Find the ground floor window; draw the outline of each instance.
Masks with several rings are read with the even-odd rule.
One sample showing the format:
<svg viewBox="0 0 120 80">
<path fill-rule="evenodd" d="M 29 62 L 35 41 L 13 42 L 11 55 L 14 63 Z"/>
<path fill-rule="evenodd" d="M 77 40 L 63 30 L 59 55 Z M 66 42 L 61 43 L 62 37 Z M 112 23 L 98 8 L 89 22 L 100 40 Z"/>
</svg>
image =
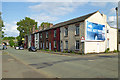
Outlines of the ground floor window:
<svg viewBox="0 0 120 80">
<path fill-rule="evenodd" d="M 68 41 L 65 41 L 66 49 L 68 49 Z"/>
<path fill-rule="evenodd" d="M 79 40 L 76 40 L 76 45 L 75 43 L 76 49 L 77 50 L 79 50 Z"/>
<path fill-rule="evenodd" d="M 57 44 L 55 40 L 54 43 L 54 48 L 56 48 Z"/>
</svg>

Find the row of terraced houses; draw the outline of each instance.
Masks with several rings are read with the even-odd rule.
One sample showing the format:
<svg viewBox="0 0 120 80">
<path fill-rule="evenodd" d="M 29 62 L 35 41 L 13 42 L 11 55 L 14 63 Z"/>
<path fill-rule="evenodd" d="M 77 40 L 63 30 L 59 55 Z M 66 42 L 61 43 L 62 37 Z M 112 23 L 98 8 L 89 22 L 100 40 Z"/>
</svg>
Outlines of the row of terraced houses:
<svg viewBox="0 0 120 80">
<path fill-rule="evenodd" d="M 42 28 L 40 26 L 38 31 L 33 28 L 33 33 L 25 36 L 25 48 L 27 48 L 31 46 L 35 46 L 38 49 L 47 49 L 55 51 L 55 50 L 60 51 L 73 51 L 83 53 L 98 53 L 103 52 L 108 48 L 112 51 L 117 50 L 117 29 L 114 28 L 110 26 L 109 25 L 107 22 L 107 17 L 106 15 L 101 13 L 98 11 L 92 13 L 76 18 L 63 22 L 54 25 L 52 24 L 51 23 L 49 28 L 40 29 Z"/>
</svg>

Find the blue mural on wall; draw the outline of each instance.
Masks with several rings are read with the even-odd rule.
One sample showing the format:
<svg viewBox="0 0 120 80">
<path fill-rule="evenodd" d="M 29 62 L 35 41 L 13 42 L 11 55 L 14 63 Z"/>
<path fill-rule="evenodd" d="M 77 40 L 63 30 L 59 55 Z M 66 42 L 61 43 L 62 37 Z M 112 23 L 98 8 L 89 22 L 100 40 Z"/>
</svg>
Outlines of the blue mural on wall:
<svg viewBox="0 0 120 80">
<path fill-rule="evenodd" d="M 86 29 L 86 40 L 105 40 L 105 25 L 103 25 L 95 23 L 89 22 L 87 20 L 86 24 L 87 22 Z"/>
</svg>

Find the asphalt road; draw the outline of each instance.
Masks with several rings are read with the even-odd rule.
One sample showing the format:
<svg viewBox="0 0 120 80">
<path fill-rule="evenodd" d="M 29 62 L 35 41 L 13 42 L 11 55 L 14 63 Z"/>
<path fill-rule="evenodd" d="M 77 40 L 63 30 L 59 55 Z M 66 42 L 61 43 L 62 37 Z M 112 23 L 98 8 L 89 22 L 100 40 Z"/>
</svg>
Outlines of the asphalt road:
<svg viewBox="0 0 120 80">
<path fill-rule="evenodd" d="M 104 54 L 101 55 L 88 55 L 68 56 L 52 54 L 48 53 L 36 52 L 30 52 L 27 50 L 16 50 L 13 48 L 9 48 L 5 51 L 9 52 L 10 55 L 20 62 L 28 67 L 29 67 L 33 69 L 39 73 L 40 73 L 47 76 L 47 77 L 54 78 L 56 77 L 61 78 L 117 78 L 118 76 L 118 54 L 107 54 L 107 52 L 105 56 Z M 8 66 L 6 67 L 11 67 L 9 66 Z M 4 66 L 4 63 L 3 64 Z M 18 71 L 19 73 L 19 70 Z"/>
</svg>

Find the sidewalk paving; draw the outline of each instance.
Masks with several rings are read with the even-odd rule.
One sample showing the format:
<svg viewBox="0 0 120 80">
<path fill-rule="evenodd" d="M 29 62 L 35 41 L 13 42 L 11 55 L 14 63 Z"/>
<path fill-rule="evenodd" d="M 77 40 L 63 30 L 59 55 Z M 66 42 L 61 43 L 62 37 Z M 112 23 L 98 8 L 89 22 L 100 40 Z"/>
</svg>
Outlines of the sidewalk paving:
<svg viewBox="0 0 120 80">
<path fill-rule="evenodd" d="M 118 51 L 117 53 L 111 53 L 113 52 L 109 53 L 91 53 L 85 54 L 73 53 L 69 53 L 57 52 L 52 51 L 51 53 L 51 51 L 47 51 L 37 50 L 37 52 L 42 53 L 46 53 L 59 55 L 70 56 L 80 56 L 84 57 L 82 56 L 86 57 L 84 56 L 90 57 L 94 56 L 107 55 L 105 56 L 110 55 L 118 55 Z"/>
<path fill-rule="evenodd" d="M 3 52 L 2 59 L 3 59 L 2 62 L 2 78 L 45 78 L 46 76 L 40 73 L 39 73 L 31 68 L 23 64 L 8 54 Z"/>
</svg>

